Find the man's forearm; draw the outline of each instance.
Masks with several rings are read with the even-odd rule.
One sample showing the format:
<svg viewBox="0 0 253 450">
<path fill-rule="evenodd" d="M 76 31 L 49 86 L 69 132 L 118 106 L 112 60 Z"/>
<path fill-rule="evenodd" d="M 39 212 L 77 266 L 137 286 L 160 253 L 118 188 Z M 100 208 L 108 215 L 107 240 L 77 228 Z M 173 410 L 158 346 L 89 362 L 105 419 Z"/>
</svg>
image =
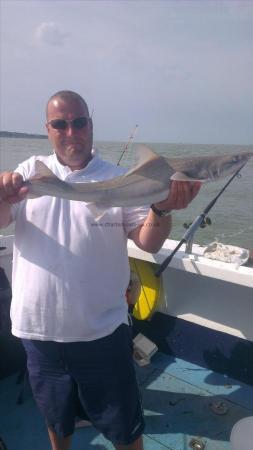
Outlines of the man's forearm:
<svg viewBox="0 0 253 450">
<path fill-rule="evenodd" d="M 198 193 L 201 186 L 199 182 L 192 183 L 180 181 L 171 181 L 169 193 L 167 199 L 152 205 L 148 215 L 143 225 L 132 231 L 129 236 L 135 243 L 138 247 L 148 252 L 153 253 L 158 252 L 165 240 L 170 234 L 172 222 L 171 215 L 163 216 L 163 213 L 174 210 L 178 210 L 186 208 L 188 205 Z"/>
<path fill-rule="evenodd" d="M 129 237 L 134 240 L 136 245 L 143 250 L 151 253 L 155 253 L 159 251 L 163 244 L 165 240 L 169 235 L 171 230 L 172 220 L 171 215 L 164 217 L 160 217 L 155 214 L 152 210 L 150 210 L 146 219 L 142 226 L 132 232 Z"/>
<path fill-rule="evenodd" d="M 9 202 L 0 201 L 0 229 L 5 228 L 12 222 L 11 208 L 11 204 L 7 203 Z"/>
</svg>

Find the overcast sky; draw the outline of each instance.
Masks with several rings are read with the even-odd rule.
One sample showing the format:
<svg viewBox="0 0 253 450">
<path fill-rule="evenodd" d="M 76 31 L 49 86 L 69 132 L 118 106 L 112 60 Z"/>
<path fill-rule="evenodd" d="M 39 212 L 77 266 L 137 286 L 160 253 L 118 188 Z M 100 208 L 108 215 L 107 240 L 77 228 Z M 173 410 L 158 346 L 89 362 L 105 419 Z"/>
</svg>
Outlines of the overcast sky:
<svg viewBox="0 0 253 450">
<path fill-rule="evenodd" d="M 136 141 L 155 142 L 253 144 L 253 1 L 179 1 L 133 0 L 129 1 L 27 0 L 1 0 L 1 78 L 0 82 L 1 106 L 0 129 L 4 130 L 37 133 L 44 133 L 44 114 L 46 100 L 55 92 L 62 89 L 71 89 L 79 93 L 86 99 L 93 114 L 95 140 L 127 140 L 135 124 L 140 124 Z"/>
</svg>

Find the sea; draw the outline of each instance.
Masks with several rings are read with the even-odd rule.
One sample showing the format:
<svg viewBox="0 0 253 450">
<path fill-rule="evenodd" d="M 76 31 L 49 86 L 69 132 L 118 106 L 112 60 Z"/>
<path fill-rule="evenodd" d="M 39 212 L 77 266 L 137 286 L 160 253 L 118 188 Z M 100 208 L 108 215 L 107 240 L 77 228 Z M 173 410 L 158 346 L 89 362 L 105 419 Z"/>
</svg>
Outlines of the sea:
<svg viewBox="0 0 253 450">
<path fill-rule="evenodd" d="M 253 250 L 253 157 L 242 170 L 239 177 L 236 177 L 226 189 L 208 214 L 210 224 L 198 229 L 194 236 L 194 243 L 204 246 L 216 241 Z M 52 151 L 49 141 L 45 139 L 12 137 L 0 137 L 0 171 L 14 170 L 18 164 L 33 155 L 49 155 Z M 184 234 L 188 225 L 200 214 L 226 183 L 227 179 L 203 184 L 198 195 L 186 209 L 173 212 L 173 227 L 170 235 L 171 239 L 180 240 Z M 245 151 L 253 151 L 253 146 L 237 145 L 219 145 L 167 143 L 158 143 L 142 142 L 159 154 L 168 157 L 184 157 L 206 155 L 217 155 Z M 105 160 L 118 164 L 119 159 L 122 166 L 129 167 L 136 162 L 137 143 L 111 142 L 95 142 L 94 146 Z M 13 234 L 13 225 L 1 231 L 3 235 Z"/>
</svg>

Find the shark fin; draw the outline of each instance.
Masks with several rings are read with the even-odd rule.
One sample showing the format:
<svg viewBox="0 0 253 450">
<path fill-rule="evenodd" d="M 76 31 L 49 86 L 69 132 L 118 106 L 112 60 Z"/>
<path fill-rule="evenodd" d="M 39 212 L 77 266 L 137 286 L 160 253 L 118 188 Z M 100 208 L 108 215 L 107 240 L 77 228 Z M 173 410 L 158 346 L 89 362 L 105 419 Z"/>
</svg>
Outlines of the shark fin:
<svg viewBox="0 0 253 450">
<path fill-rule="evenodd" d="M 138 168 L 151 161 L 154 159 L 158 159 L 160 157 L 149 148 L 144 145 L 140 144 L 137 148 L 137 158 L 138 162 L 123 175 L 126 176 L 137 170 Z"/>
<path fill-rule="evenodd" d="M 37 160 L 35 161 L 35 165 L 36 175 L 37 175 L 45 177 L 55 178 L 59 179 L 58 178 L 43 162 L 39 160 Z"/>
<path fill-rule="evenodd" d="M 145 163 L 151 159 L 157 158 L 158 156 L 153 150 L 146 146 L 142 144 L 139 144 L 137 148 L 138 161 L 138 165 L 141 165 Z"/>
</svg>

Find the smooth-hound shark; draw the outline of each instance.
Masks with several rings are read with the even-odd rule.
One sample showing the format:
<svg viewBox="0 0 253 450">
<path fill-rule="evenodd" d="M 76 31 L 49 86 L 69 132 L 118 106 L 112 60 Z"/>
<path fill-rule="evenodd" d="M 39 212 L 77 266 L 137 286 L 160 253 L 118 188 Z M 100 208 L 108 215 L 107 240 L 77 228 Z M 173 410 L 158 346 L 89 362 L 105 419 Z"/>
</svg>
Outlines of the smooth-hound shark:
<svg viewBox="0 0 253 450">
<path fill-rule="evenodd" d="M 246 152 L 216 156 L 210 156 L 183 158 L 165 158 L 156 154 L 146 146 L 139 146 L 139 163 L 122 175 L 103 181 L 70 183 L 60 180 L 42 161 L 36 160 L 36 175 L 24 182 L 29 188 L 28 198 L 35 198 L 45 195 L 67 199 L 86 202 L 91 211 L 95 214 L 96 208 L 103 211 L 111 207 L 127 207 L 147 205 L 164 200 L 169 192 L 170 180 L 187 181 L 198 181 L 205 182 L 218 180 L 234 173 L 245 165 L 248 160 L 253 156 L 253 152 Z"/>
</svg>

